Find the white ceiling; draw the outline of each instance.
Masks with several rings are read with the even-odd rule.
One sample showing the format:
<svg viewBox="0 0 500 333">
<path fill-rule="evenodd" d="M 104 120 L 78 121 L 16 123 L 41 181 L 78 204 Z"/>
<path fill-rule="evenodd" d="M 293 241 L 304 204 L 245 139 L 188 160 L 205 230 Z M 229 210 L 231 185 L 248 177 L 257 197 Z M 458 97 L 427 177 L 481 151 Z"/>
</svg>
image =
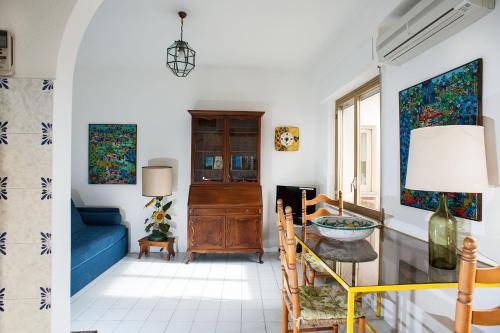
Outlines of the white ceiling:
<svg viewBox="0 0 500 333">
<path fill-rule="evenodd" d="M 178 10 L 185 10 L 188 15 L 184 22 L 184 38 L 197 52 L 197 65 L 268 68 L 295 70 L 302 70 L 313 65 L 321 59 L 323 50 L 329 49 L 338 37 L 349 32 L 350 27 L 364 24 L 363 20 L 368 18 L 380 21 L 384 17 L 374 17 L 381 5 L 394 4 L 397 0 L 213 0 L 105 0 L 88 28 L 79 53 L 78 65 L 107 66 L 158 66 L 164 64 L 166 48 L 175 40 L 179 39 L 180 31 L 180 21 L 177 15 Z"/>
</svg>

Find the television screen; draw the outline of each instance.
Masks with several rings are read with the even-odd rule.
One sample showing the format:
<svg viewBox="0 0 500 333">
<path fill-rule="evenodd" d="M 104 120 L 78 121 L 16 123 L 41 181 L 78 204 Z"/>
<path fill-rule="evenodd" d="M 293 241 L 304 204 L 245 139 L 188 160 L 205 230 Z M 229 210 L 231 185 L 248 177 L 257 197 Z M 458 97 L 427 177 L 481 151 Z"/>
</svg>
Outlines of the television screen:
<svg viewBox="0 0 500 333">
<path fill-rule="evenodd" d="M 306 189 L 306 199 L 313 199 L 316 195 L 316 188 L 312 187 L 306 187 L 286 186 L 278 185 L 276 193 L 276 200 L 282 198 L 284 207 L 289 206 L 292 208 L 292 213 L 295 219 L 301 219 L 302 205 L 301 201 L 302 195 L 302 191 Z M 311 214 L 316 210 L 316 206 L 309 206 L 306 213 Z M 277 211 L 277 205 L 276 207 L 276 213 Z"/>
</svg>

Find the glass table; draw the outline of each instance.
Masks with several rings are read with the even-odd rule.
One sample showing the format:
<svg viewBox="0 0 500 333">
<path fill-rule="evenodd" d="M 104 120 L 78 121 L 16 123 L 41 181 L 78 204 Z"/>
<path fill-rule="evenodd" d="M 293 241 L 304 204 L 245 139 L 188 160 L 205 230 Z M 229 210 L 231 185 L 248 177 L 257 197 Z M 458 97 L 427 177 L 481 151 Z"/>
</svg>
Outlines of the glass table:
<svg viewBox="0 0 500 333">
<path fill-rule="evenodd" d="M 428 246 L 426 242 L 389 228 L 380 226 L 366 239 L 353 242 L 343 242 L 328 238 L 323 238 L 313 247 L 315 240 L 308 239 L 304 242 L 301 236 L 300 228 L 296 228 L 295 235 L 297 242 L 301 244 L 304 251 L 310 252 L 314 258 L 347 292 L 348 315 L 347 320 L 347 333 L 354 333 L 354 309 L 355 299 L 367 293 L 377 293 L 376 314 L 379 318 L 381 309 L 381 292 L 390 291 L 448 288 L 458 289 L 458 270 L 443 270 L 430 267 L 428 263 Z M 500 287 L 500 284 L 476 284 L 476 287 Z M 315 233 L 316 227 L 312 226 L 307 228 L 307 233 Z M 331 260 L 335 263 L 331 267 L 324 263 Z M 367 323 L 368 330 L 375 333 L 375 330 Z M 485 265 L 479 262 L 478 266 Z"/>
</svg>

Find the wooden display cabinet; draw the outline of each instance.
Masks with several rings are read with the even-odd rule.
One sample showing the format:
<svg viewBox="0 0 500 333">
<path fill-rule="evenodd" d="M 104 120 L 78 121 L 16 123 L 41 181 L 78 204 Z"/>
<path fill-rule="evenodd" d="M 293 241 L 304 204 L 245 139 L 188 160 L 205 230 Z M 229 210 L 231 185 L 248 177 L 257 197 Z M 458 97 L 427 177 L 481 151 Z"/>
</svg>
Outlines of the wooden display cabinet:
<svg viewBox="0 0 500 333">
<path fill-rule="evenodd" d="M 215 111 L 190 110 L 192 124 L 191 182 L 188 205 L 188 241 L 187 262 L 191 262 L 193 253 L 220 253 L 253 252 L 259 254 L 259 262 L 262 262 L 263 249 L 262 244 L 262 193 L 260 183 L 260 153 L 261 119 L 263 112 Z"/>
</svg>

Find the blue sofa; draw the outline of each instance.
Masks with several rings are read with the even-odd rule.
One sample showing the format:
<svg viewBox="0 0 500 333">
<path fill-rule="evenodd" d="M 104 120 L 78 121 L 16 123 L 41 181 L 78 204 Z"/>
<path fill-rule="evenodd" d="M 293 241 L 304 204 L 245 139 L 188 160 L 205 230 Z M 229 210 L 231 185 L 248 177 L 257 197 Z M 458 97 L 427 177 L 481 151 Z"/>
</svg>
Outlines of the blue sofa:
<svg viewBox="0 0 500 333">
<path fill-rule="evenodd" d="M 118 208 L 76 208 L 73 201 L 71 201 L 71 295 L 73 295 L 121 259 L 126 256 L 128 249 L 128 230 L 125 226 L 121 224 L 121 216 Z"/>
</svg>

